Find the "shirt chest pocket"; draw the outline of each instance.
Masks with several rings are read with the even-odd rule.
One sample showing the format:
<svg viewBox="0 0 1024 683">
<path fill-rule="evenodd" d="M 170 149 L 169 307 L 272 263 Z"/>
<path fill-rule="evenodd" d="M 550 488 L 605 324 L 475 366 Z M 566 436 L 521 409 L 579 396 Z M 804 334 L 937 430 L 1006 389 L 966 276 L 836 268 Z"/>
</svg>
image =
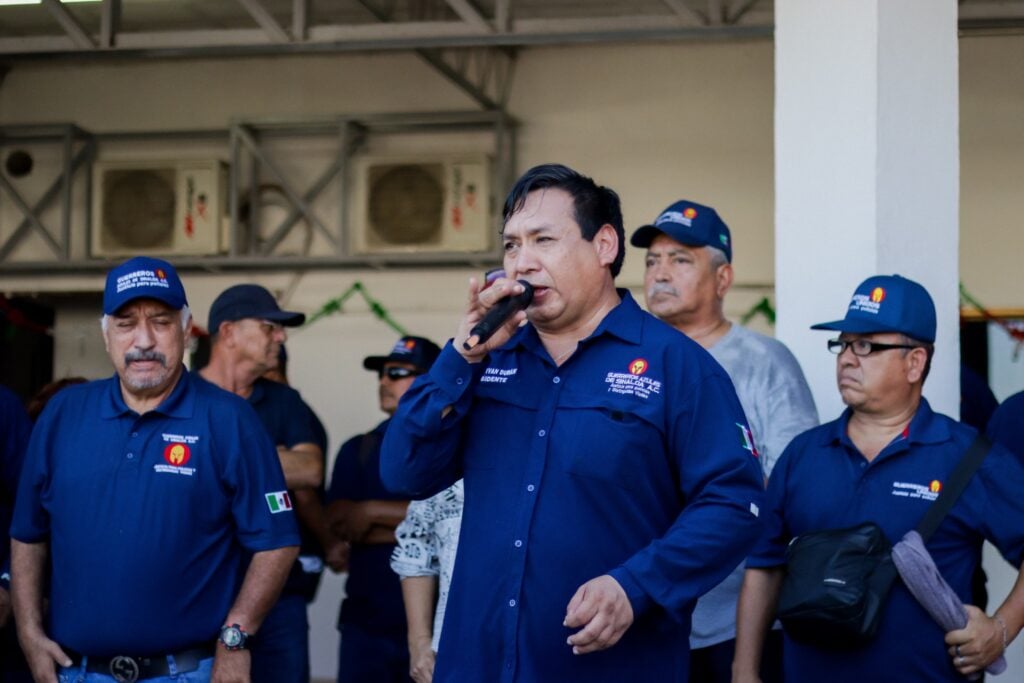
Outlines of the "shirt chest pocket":
<svg viewBox="0 0 1024 683">
<path fill-rule="evenodd" d="M 659 421 L 657 411 L 653 406 L 605 400 L 601 397 L 567 395 L 556 417 L 552 430 L 554 461 L 549 464 L 562 469 L 569 474 L 637 491 L 649 489 L 652 482 L 666 482 L 678 479 L 669 457 L 663 432 L 657 425 Z"/>
<path fill-rule="evenodd" d="M 531 444 L 532 426 L 537 420 L 539 397 L 523 390 L 521 384 L 512 378 L 504 383 L 483 383 L 477 388 L 465 439 L 464 466 L 467 471 L 498 469 L 510 474 L 521 469 Z"/>
</svg>

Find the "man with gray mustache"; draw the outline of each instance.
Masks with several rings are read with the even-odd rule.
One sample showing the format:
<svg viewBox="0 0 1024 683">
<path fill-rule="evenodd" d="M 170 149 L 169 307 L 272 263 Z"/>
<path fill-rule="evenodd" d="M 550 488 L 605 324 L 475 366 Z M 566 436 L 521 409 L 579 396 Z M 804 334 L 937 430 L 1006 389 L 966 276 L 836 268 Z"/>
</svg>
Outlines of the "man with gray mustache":
<svg viewBox="0 0 1024 683">
<path fill-rule="evenodd" d="M 796 435 L 819 424 L 813 399 L 797 360 L 781 342 L 730 322 L 724 315 L 724 299 L 733 281 L 732 240 L 729 228 L 713 208 L 682 199 L 667 207 L 652 224 L 640 227 L 632 234 L 631 245 L 647 249 L 644 282 L 647 310 L 703 346 L 725 369 L 733 383 L 753 434 L 746 434 L 767 478 L 786 445 Z M 690 683 L 730 683 L 735 640 L 736 604 L 743 577 L 743 565 L 698 601 L 692 620 Z M 762 665 L 763 683 L 781 683 L 781 631 L 774 631 L 766 643 Z"/>
<path fill-rule="evenodd" d="M 182 284 L 171 263 L 138 256 L 112 269 L 107 275 L 101 324 L 106 349 L 116 372 L 111 378 L 65 388 L 50 401 L 36 423 L 25 457 L 12 522 L 11 588 L 19 639 L 36 683 L 83 681 L 91 683 L 249 683 L 251 666 L 247 638 L 257 632 L 279 593 L 298 552 L 299 536 L 275 447 L 246 401 L 192 376 L 181 363 L 191 318 Z M 252 558 L 243 577 L 239 569 L 244 554 Z"/>
</svg>

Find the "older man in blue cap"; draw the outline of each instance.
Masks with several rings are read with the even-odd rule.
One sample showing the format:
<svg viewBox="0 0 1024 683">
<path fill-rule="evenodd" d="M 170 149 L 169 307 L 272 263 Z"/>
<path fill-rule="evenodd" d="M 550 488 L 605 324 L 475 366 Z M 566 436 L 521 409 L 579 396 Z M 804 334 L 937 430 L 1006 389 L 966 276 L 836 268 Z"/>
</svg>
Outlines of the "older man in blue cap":
<svg viewBox="0 0 1024 683">
<path fill-rule="evenodd" d="M 299 538 L 276 452 L 247 403 L 191 376 L 182 366 L 186 331 L 191 323 L 184 288 L 171 263 L 139 256 L 109 271 L 104 296 L 102 326 L 106 348 L 116 371 L 111 378 L 67 388 L 52 399 L 35 426 L 24 463 L 12 526 L 12 591 L 20 641 L 37 683 L 62 681 L 183 683 L 249 681 L 248 637 L 256 633 L 278 594 L 297 553 Z M 238 570 L 245 552 L 253 557 L 243 577 Z M 52 572 L 49 593 L 43 593 L 48 571 Z M 49 612 L 44 614 L 43 599 L 49 597 Z"/>
<path fill-rule="evenodd" d="M 784 575 L 787 543 L 802 534 L 875 522 L 893 544 L 917 526 L 977 434 L 974 429 L 933 411 L 921 392 L 933 356 L 937 317 L 930 294 L 918 283 L 897 275 L 869 277 L 855 290 L 844 318 L 812 327 L 840 333 L 827 344 L 836 357 L 837 384 L 847 408 L 838 419 L 798 435 L 786 449 L 769 480 L 765 532 L 749 559 L 739 603 L 734 682 L 756 681 L 760 645 L 771 622 Z M 963 681 L 963 676 L 982 670 L 1005 650 L 1024 624 L 1024 582 L 1020 582 L 990 618 L 978 607 L 968 606 L 969 621 L 965 629 L 944 633 L 901 583 L 895 583 L 884 604 L 878 634 L 868 645 L 838 649 L 786 637 L 784 655 L 785 680 L 802 682 L 861 683 L 865 681 Z M 990 540 L 1015 567 L 1024 557 L 1024 498 L 1024 465 L 998 445 L 991 450 L 927 545 L 939 571 L 964 603 L 970 600 L 971 577 L 980 560 L 982 540 Z"/>
</svg>

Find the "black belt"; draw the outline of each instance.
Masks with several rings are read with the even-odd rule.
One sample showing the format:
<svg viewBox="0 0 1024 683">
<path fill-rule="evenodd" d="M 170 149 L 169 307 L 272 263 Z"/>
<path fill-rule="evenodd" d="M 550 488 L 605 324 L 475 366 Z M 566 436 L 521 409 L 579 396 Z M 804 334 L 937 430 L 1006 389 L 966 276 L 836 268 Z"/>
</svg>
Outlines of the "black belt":
<svg viewBox="0 0 1024 683">
<path fill-rule="evenodd" d="M 105 674 L 122 683 L 133 683 L 140 680 L 171 675 L 167 656 L 173 657 L 177 672 L 184 673 L 198 669 L 200 661 L 214 656 L 215 648 L 211 645 L 186 650 L 168 655 L 156 656 L 134 656 L 120 655 L 112 657 L 87 657 L 86 672 Z M 63 650 L 72 658 L 73 666 L 80 666 L 83 656 L 70 650 Z"/>
</svg>

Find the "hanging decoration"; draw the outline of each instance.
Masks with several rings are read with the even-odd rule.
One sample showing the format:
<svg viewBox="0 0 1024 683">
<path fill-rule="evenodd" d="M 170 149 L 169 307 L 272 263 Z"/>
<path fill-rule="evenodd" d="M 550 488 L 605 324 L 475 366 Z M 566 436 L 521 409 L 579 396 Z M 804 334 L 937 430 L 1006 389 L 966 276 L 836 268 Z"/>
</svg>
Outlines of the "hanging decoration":
<svg viewBox="0 0 1024 683">
<path fill-rule="evenodd" d="M 972 296 L 961 282 L 959 286 L 960 297 L 962 302 L 977 310 L 984 319 L 1001 327 L 1015 342 L 1013 357 L 1015 361 L 1019 358 L 1021 351 L 1024 346 L 1024 324 L 1010 322 L 993 314 Z"/>
<path fill-rule="evenodd" d="M 767 297 L 763 297 L 760 301 L 750 308 L 740 319 L 740 325 L 747 325 L 752 319 L 758 315 L 763 315 L 773 327 L 776 322 L 776 312 L 770 301 Z"/>
<path fill-rule="evenodd" d="M 370 296 L 361 282 L 356 281 L 344 293 L 322 305 L 320 309 L 307 320 L 304 327 L 309 327 L 320 319 L 343 311 L 343 307 L 347 300 L 356 294 L 360 295 L 375 316 L 402 336 L 406 336 L 408 332 L 392 318 L 386 309 L 377 301 Z"/>
</svg>

